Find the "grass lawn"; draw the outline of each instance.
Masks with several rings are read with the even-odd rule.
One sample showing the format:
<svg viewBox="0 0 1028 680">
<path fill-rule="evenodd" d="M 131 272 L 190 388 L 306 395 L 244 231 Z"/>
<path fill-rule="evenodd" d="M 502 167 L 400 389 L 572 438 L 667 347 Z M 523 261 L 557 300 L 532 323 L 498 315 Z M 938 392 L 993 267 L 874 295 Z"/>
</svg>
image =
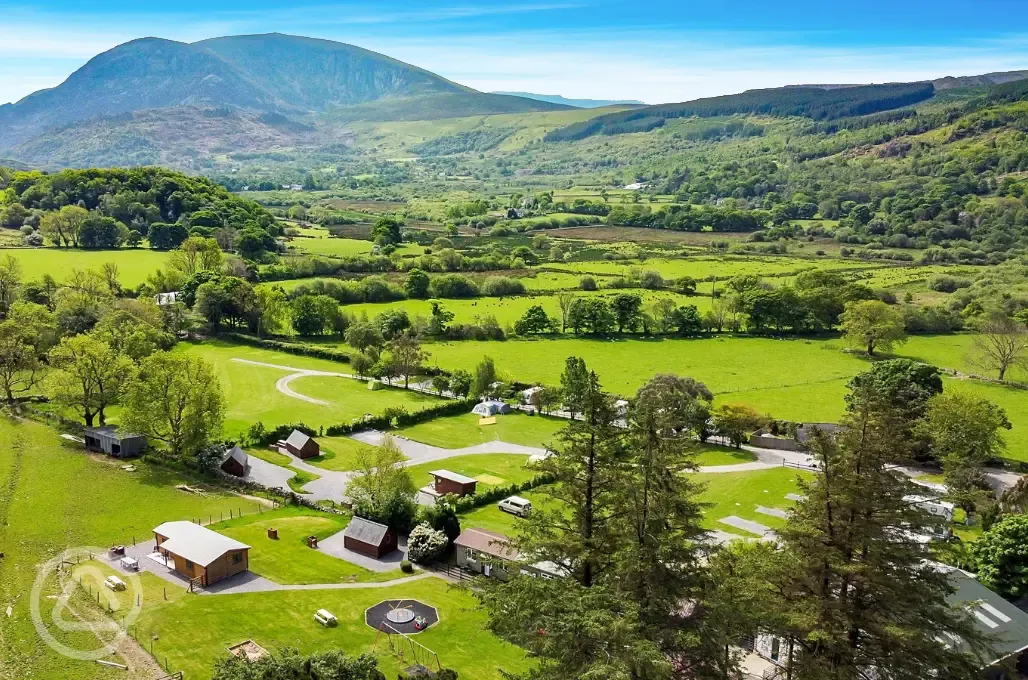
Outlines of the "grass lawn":
<svg viewBox="0 0 1028 680">
<path fill-rule="evenodd" d="M 277 451 L 264 447 L 246 449 L 247 454 L 281 467 L 289 467 L 292 462 L 292 458 Z"/>
<path fill-rule="evenodd" d="M 327 405 L 315 404 L 288 396 L 276 390 L 276 381 L 290 373 L 286 370 L 232 361 L 237 358 L 288 367 L 346 373 L 350 370 L 346 364 L 288 354 L 224 342 L 215 341 L 198 344 L 180 343 L 175 350 L 204 358 L 214 365 L 226 398 L 225 433 L 230 436 L 237 435 L 254 422 L 261 421 L 268 427 L 301 421 L 314 428 L 350 421 L 367 413 L 377 414 L 389 407 L 403 406 L 412 412 L 439 402 L 436 397 L 394 388 L 372 391 L 367 390 L 366 383 L 349 378 L 329 377 L 306 377 L 293 380 L 289 387 L 299 393 L 325 401 Z"/>
<path fill-rule="evenodd" d="M 4 249 L 3 255 L 12 255 L 21 263 L 26 280 L 40 279 L 44 274 L 49 274 L 59 281 L 63 281 L 72 269 L 99 269 L 104 263 L 113 262 L 118 266 L 121 284 L 126 287 L 134 287 L 144 282 L 147 276 L 157 269 L 166 267 L 168 253 L 143 248 L 110 250 L 81 250 L 48 247 L 44 248 L 34 248 Z"/>
<path fill-rule="evenodd" d="M 440 578 L 430 577 L 412 583 L 384 588 L 271 592 L 216 596 L 184 596 L 145 608 L 135 631 L 140 639 L 150 640 L 154 634 L 160 636 L 153 649 L 159 658 L 167 657 L 173 670 L 184 670 L 186 678 L 209 678 L 213 663 L 227 654 L 226 647 L 250 638 L 273 653 L 289 645 L 304 654 L 338 648 L 350 654 L 377 652 L 381 669 L 388 678 L 395 678 L 401 666 L 384 641 L 375 646 L 377 631 L 364 624 L 364 610 L 386 599 L 417 599 L 438 608 L 440 622 L 415 638 L 437 653 L 443 666 L 457 670 L 461 677 L 477 680 L 501 680 L 500 669 L 519 674 L 531 667 L 524 651 L 497 638 L 487 630 L 487 616 L 469 592 L 452 587 Z M 339 626 L 325 629 L 313 620 L 313 613 L 323 607 L 338 617 Z"/>
<path fill-rule="evenodd" d="M 297 469 L 293 467 L 288 468 L 294 472 L 293 476 L 286 481 L 290 489 L 296 493 L 305 494 L 310 493 L 302 488 L 307 484 L 320 478 L 321 476 L 304 470 Z"/>
<path fill-rule="evenodd" d="M 713 466 L 732 465 L 757 461 L 757 456 L 749 451 L 708 443 L 700 443 L 693 459 L 698 466 Z"/>
<path fill-rule="evenodd" d="M 566 420 L 541 416 L 531 416 L 518 412 L 497 416 L 495 425 L 481 426 L 477 415 L 471 414 L 439 418 L 395 431 L 396 435 L 435 446 L 452 449 L 468 447 L 492 441 L 499 441 L 527 446 L 543 447 L 555 440 L 557 433 L 567 424 Z"/>
<path fill-rule="evenodd" d="M 460 516 L 461 527 L 465 529 L 470 528 L 479 528 L 497 532 L 509 536 L 516 532 L 516 525 L 523 520 L 519 517 L 499 510 L 495 502 L 476 508 Z M 552 496 L 552 487 L 540 487 L 530 491 L 524 492 L 519 495 L 531 501 L 534 509 L 552 509 L 560 506 L 560 501 Z"/>
<path fill-rule="evenodd" d="M 398 569 L 390 572 L 376 573 L 306 546 L 306 537 L 313 535 L 322 540 L 345 529 L 349 521 L 349 516 L 318 512 L 310 509 L 291 506 L 257 515 L 251 515 L 215 524 L 211 528 L 251 546 L 250 557 L 250 570 L 273 581 L 283 584 L 300 584 L 390 580 L 404 575 Z M 268 528 L 277 528 L 279 538 L 275 540 L 267 538 Z"/>
<path fill-rule="evenodd" d="M 799 492 L 797 478 L 810 478 L 813 474 L 794 469 L 784 467 L 737 473 L 698 473 L 693 476 L 696 481 L 704 483 L 706 487 L 701 495 L 701 501 L 713 504 L 703 510 L 703 527 L 749 536 L 747 532 L 722 523 L 717 520 L 732 515 L 759 523 L 774 529 L 784 525 L 784 519 L 756 512 L 757 506 L 780 509 L 789 509 L 794 503 L 786 498 L 786 494 Z"/>
<path fill-rule="evenodd" d="M 0 616 L 3 668 L 17 670 L 17 677 L 50 680 L 83 680 L 110 676 L 95 663 L 66 658 L 39 641 L 29 613 L 30 593 L 37 566 L 69 547 L 106 547 L 113 544 L 152 540 L 152 529 L 163 521 L 217 517 L 224 512 L 256 512 L 256 504 L 237 495 L 210 490 L 202 496 L 175 489 L 175 485 L 185 483 L 210 489 L 207 484 L 137 461 L 137 471 L 127 473 L 109 459 L 93 459 L 77 447 L 63 446 L 56 431 L 39 423 L 1 418 L 0 425 L 0 549 L 6 556 L 0 560 L 0 603 L 12 606 L 12 616 Z M 91 650 L 97 642 L 90 634 L 52 630 L 55 636 L 67 644 Z M 43 620 L 50 622 L 53 599 L 41 599 Z"/>
<path fill-rule="evenodd" d="M 521 454 L 473 454 L 407 467 L 416 485 L 421 486 L 431 481 L 429 471 L 444 469 L 477 479 L 480 491 L 492 486 L 502 486 L 526 481 L 536 476 L 538 472 L 527 466 L 528 456 Z"/>
<path fill-rule="evenodd" d="M 374 447 L 345 436 L 337 437 L 323 437 L 317 438 L 321 448 L 321 455 L 307 459 L 307 463 L 327 470 L 342 471 L 349 471 L 357 469 L 358 457 L 361 451 L 371 451 Z"/>
</svg>

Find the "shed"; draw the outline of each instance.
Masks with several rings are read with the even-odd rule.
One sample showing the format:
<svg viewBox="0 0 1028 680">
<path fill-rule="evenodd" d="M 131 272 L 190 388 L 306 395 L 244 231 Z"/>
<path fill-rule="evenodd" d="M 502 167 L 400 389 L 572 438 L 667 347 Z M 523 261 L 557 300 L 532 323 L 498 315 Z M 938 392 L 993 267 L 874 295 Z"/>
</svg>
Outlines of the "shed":
<svg viewBox="0 0 1028 680">
<path fill-rule="evenodd" d="M 474 494 L 476 491 L 477 480 L 448 470 L 443 469 L 429 472 L 434 478 L 433 488 L 436 494 L 453 494 L 460 497 Z"/>
<path fill-rule="evenodd" d="M 290 453 L 299 458 L 306 459 L 320 455 L 320 446 L 312 437 L 298 430 L 294 429 L 285 442 L 285 447 Z"/>
<path fill-rule="evenodd" d="M 344 532 L 344 548 L 354 552 L 378 559 L 396 550 L 397 546 L 397 537 L 395 531 L 389 527 L 366 519 L 354 516 L 347 526 Z"/>
<path fill-rule="evenodd" d="M 510 413 L 510 406 L 504 402 L 500 401 L 485 401 L 476 405 L 473 409 L 472 413 L 483 417 L 488 417 L 500 414 L 506 414 Z"/>
<path fill-rule="evenodd" d="M 248 556 L 249 546 L 214 531 L 188 521 L 172 521 L 163 523 L 154 529 L 157 552 L 173 561 L 175 571 L 189 579 L 200 579 L 201 586 L 207 586 L 234 575 L 248 570 Z"/>
<path fill-rule="evenodd" d="M 116 427 L 108 425 L 96 427 L 87 427 L 84 431 L 85 446 L 87 450 L 105 453 L 118 458 L 132 457 L 140 454 L 146 446 L 146 437 L 136 434 L 119 432 Z"/>
<path fill-rule="evenodd" d="M 248 474 L 250 467 L 248 460 L 248 454 L 237 445 L 226 452 L 219 469 L 229 474 L 236 477 L 244 477 Z"/>
</svg>

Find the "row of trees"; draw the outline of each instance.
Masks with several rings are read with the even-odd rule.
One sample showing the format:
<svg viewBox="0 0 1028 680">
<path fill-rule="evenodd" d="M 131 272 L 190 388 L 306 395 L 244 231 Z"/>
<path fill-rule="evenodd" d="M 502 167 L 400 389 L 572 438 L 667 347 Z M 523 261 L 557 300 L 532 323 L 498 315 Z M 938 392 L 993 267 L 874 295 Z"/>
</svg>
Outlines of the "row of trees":
<svg viewBox="0 0 1028 680">
<path fill-rule="evenodd" d="M 911 455 L 909 396 L 926 377 L 905 375 L 916 366 L 884 366 L 851 381 L 842 431 L 835 437 L 816 434 L 810 448 L 824 472 L 801 484 L 805 499 L 798 502 L 775 544 L 741 542 L 718 548 L 703 540 L 701 486 L 686 472 L 693 468 L 693 424 L 707 399 L 697 383 L 686 378 L 659 374 L 639 390 L 626 417 L 627 428 L 618 427 L 614 402 L 581 360 L 570 358 L 562 378 L 561 394 L 578 416 L 561 432 L 555 454 L 541 464 L 557 480 L 552 490 L 556 509 L 535 509 L 513 539 L 526 562 L 551 561 L 565 577 L 539 580 L 510 569 L 508 581 L 489 581 L 479 595 L 495 632 L 528 649 L 540 662 L 526 677 L 562 679 L 576 677 L 645 678 L 737 678 L 741 639 L 758 633 L 774 635 L 784 641 L 782 662 L 789 677 L 799 680 L 846 679 L 886 674 L 896 678 L 976 678 L 980 667 L 989 661 L 988 646 L 965 611 L 946 602 L 954 590 L 945 573 L 925 562 L 920 547 L 902 529 L 932 525 L 932 517 L 903 498 L 912 491 L 907 479 L 890 469 L 896 456 Z M 938 642 L 954 635 L 967 645 L 959 651 Z"/>
</svg>

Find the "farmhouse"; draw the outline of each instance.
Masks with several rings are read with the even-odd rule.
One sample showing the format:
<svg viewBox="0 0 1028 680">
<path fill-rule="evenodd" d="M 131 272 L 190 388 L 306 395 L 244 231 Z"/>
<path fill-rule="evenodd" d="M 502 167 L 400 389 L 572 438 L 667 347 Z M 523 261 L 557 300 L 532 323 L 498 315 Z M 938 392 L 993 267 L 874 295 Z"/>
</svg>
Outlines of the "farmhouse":
<svg viewBox="0 0 1028 680">
<path fill-rule="evenodd" d="M 378 559 L 393 552 L 397 549 L 397 537 L 395 531 L 388 526 L 355 516 L 351 519 L 344 532 L 344 546 L 347 550 Z"/>
<path fill-rule="evenodd" d="M 284 443 L 284 447 L 288 452 L 297 457 L 303 459 L 320 456 L 320 446 L 313 438 L 298 430 L 293 430 Z"/>
<path fill-rule="evenodd" d="M 175 571 L 189 579 L 199 579 L 200 586 L 208 586 L 234 575 L 248 570 L 248 556 L 249 546 L 221 534 L 188 521 L 172 521 L 163 523 L 154 529 L 157 552 L 173 563 Z"/>
<path fill-rule="evenodd" d="M 114 426 L 105 425 L 98 427 L 87 427 L 84 432 L 85 446 L 87 450 L 104 453 L 119 458 L 124 458 L 139 455 L 146 446 L 146 438 L 141 435 L 126 433 L 119 433 Z"/>
<path fill-rule="evenodd" d="M 219 468 L 226 473 L 236 477 L 245 477 L 250 469 L 248 458 L 248 454 L 237 445 L 226 451 Z"/>
<path fill-rule="evenodd" d="M 476 492 L 477 480 L 448 470 L 443 469 L 429 472 L 434 478 L 432 489 L 436 495 L 451 494 L 461 497 L 474 494 Z"/>
</svg>

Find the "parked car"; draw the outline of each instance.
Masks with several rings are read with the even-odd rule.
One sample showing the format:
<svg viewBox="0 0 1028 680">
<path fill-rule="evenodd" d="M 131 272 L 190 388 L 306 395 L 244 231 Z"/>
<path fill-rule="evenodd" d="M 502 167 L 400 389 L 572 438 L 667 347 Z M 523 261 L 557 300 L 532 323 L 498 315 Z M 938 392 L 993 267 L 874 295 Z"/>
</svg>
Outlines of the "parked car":
<svg viewBox="0 0 1028 680">
<path fill-rule="evenodd" d="M 525 517 L 531 512 L 532 506 L 531 502 L 524 498 L 516 496 L 511 496 L 499 502 L 498 507 L 501 511 L 507 512 L 520 517 Z"/>
<path fill-rule="evenodd" d="M 110 589 L 114 591 L 121 591 L 126 589 L 126 585 L 119 577 L 112 575 L 106 578 L 104 584 Z"/>
</svg>

